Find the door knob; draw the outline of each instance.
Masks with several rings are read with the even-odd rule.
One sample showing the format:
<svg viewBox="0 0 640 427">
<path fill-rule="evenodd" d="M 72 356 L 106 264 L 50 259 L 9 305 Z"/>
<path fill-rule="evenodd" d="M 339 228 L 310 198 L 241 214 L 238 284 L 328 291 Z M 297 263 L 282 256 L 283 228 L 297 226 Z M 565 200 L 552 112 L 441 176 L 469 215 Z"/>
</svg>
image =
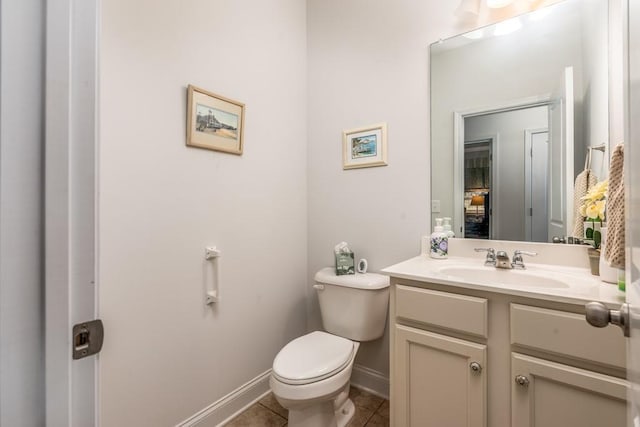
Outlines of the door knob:
<svg viewBox="0 0 640 427">
<path fill-rule="evenodd" d="M 470 368 L 473 373 L 477 374 L 481 373 L 482 369 L 482 367 L 480 363 L 476 362 L 471 362 L 470 364 Z"/>
<path fill-rule="evenodd" d="M 625 337 L 629 337 L 630 335 L 629 308 L 627 303 L 622 304 L 619 310 L 609 310 L 604 304 L 597 302 L 590 302 L 585 305 L 587 322 L 592 326 L 602 328 L 608 326 L 609 323 L 619 326 L 622 330 Z"/>
</svg>

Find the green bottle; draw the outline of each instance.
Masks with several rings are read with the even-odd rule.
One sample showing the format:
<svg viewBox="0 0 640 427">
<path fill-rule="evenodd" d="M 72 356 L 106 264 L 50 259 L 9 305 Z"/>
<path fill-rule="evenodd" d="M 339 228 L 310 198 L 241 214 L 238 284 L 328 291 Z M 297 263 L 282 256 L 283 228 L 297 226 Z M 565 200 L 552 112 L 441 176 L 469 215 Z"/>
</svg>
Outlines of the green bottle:
<svg viewBox="0 0 640 427">
<path fill-rule="evenodd" d="M 618 289 L 623 292 L 625 292 L 626 288 L 625 279 L 625 270 L 623 269 L 619 269 L 618 272 L 618 281 L 617 279 L 618 285 Z"/>
</svg>

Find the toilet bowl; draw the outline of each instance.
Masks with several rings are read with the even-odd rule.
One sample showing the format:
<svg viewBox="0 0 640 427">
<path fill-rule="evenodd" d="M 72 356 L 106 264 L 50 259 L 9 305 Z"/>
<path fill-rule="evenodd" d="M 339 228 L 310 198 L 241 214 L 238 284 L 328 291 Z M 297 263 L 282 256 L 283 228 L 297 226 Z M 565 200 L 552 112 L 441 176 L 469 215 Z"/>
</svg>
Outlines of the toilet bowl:
<svg viewBox="0 0 640 427">
<path fill-rule="evenodd" d="M 272 392 L 281 405 L 289 411 L 288 426 L 293 427 L 343 427 L 350 421 L 356 411 L 353 402 L 348 398 L 351 373 L 360 342 L 373 340 L 382 336 L 386 322 L 389 293 L 389 277 L 373 273 L 337 276 L 333 268 L 324 268 L 316 274 L 314 287 L 318 293 L 323 325 L 326 331 L 315 331 L 293 340 L 280 351 L 274 360 L 270 382 Z"/>
<path fill-rule="evenodd" d="M 355 408 L 348 398 L 350 378 L 359 343 L 320 331 L 315 331 L 292 341 L 279 352 L 274 361 L 270 384 L 272 391 L 281 405 L 289 410 L 289 425 L 309 427 L 316 426 L 333 426 L 344 427 L 353 415 Z"/>
</svg>

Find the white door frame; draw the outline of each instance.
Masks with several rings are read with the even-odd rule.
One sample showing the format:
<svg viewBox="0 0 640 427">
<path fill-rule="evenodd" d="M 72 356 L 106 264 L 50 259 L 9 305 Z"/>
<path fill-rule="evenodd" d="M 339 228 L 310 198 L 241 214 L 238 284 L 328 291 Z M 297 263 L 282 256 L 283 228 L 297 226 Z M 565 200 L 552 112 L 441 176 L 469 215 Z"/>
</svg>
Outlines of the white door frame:
<svg viewBox="0 0 640 427">
<path fill-rule="evenodd" d="M 464 234 L 464 143 L 465 139 L 464 130 L 464 122 L 465 118 L 489 114 L 534 107 L 538 106 L 549 105 L 551 101 L 551 94 L 540 95 L 496 103 L 480 107 L 457 111 L 454 111 L 454 210 L 453 214 L 454 230 L 461 229 Z M 492 178 L 496 178 L 498 169 L 496 160 L 497 150 L 494 150 L 493 155 L 494 156 L 493 167 L 496 172 L 492 173 Z M 492 184 L 492 188 L 496 189 L 497 179 Z M 498 214 L 494 209 L 493 215 Z M 497 224 L 497 217 L 493 217 Z M 495 200 L 494 194 L 491 199 Z M 495 231 L 495 226 L 491 228 Z"/>
<path fill-rule="evenodd" d="M 51 0 L 47 2 L 46 36 L 45 213 L 45 307 L 46 385 L 46 425 L 50 427 L 81 427 L 97 425 L 97 356 L 72 361 L 72 324 L 94 319 L 97 314 L 96 213 L 98 69 L 99 0 Z"/>
<path fill-rule="evenodd" d="M 628 405 L 628 427 L 636 427 L 640 418 L 640 226 L 636 218 L 640 211 L 640 184 L 638 179 L 640 175 L 637 164 L 640 159 L 640 124 L 636 118 L 640 110 L 640 31 L 637 24 L 640 20 L 640 6 L 634 1 L 624 0 L 622 7 L 624 30 L 624 49 L 625 53 L 624 82 L 624 142 L 624 180 L 631 185 L 625 185 L 625 203 L 627 211 L 625 220 L 626 228 L 625 244 L 626 254 L 625 280 L 626 286 L 626 301 L 629 305 L 630 315 L 631 336 L 627 341 L 627 378 L 630 384 L 627 395 Z"/>
</svg>

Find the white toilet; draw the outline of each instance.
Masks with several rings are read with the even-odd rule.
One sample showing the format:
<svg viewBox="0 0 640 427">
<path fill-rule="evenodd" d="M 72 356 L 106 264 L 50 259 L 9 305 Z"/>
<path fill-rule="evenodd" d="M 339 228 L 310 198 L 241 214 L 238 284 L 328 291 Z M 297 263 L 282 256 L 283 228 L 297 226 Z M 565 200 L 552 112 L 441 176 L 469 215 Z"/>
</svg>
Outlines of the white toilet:
<svg viewBox="0 0 640 427">
<path fill-rule="evenodd" d="M 283 407 L 289 410 L 288 426 L 293 427 L 343 427 L 351 420 L 355 410 L 353 403 L 348 397 L 351 372 L 360 341 L 375 340 L 383 335 L 386 322 L 389 294 L 389 277 L 372 273 L 336 276 L 334 268 L 325 268 L 316 273 L 315 278 L 323 325 L 327 332 L 316 331 L 295 339 L 286 345 L 277 355 L 274 361 L 270 383 L 272 392 Z"/>
</svg>

